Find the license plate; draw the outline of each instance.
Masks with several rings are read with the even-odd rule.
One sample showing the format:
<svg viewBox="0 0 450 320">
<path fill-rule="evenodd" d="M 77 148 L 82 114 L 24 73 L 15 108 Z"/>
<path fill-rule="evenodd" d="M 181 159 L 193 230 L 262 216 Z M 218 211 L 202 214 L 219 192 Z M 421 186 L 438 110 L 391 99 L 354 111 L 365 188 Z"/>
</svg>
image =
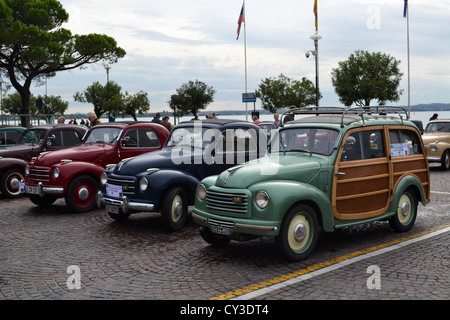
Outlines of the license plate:
<svg viewBox="0 0 450 320">
<path fill-rule="evenodd" d="M 119 207 L 110 205 L 105 205 L 106 209 L 106 211 L 111 213 L 118 214 L 119 212 Z"/>
<path fill-rule="evenodd" d="M 108 184 L 107 182 L 106 187 L 106 193 L 108 196 L 117 197 L 122 197 L 123 195 L 123 191 L 122 186 L 118 185 Z"/>
<path fill-rule="evenodd" d="M 39 194 L 39 188 L 35 186 L 26 186 L 26 192 L 30 194 Z"/>
<path fill-rule="evenodd" d="M 231 233 L 231 229 L 229 228 L 218 226 L 211 226 L 211 231 L 214 233 L 222 235 L 230 235 Z"/>
</svg>

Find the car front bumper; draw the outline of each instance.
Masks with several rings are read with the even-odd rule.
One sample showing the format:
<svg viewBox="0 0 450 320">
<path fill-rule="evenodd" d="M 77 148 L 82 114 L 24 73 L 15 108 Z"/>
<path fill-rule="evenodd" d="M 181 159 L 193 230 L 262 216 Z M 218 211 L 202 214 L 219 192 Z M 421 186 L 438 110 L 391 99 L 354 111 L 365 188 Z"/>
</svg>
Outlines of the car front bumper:
<svg viewBox="0 0 450 320">
<path fill-rule="evenodd" d="M 34 195 L 38 195 L 42 197 L 46 195 L 63 195 L 65 191 L 66 190 L 62 187 L 47 187 L 42 184 L 42 182 L 40 182 L 35 186 L 29 185 L 25 185 L 25 192 L 28 194 Z"/>
<path fill-rule="evenodd" d="M 97 203 L 99 207 L 104 206 L 102 205 L 117 207 L 121 209 L 124 214 L 134 211 L 135 212 L 153 212 L 155 208 L 154 204 L 130 201 L 126 195 L 119 199 L 116 199 L 105 196 L 102 192 L 98 192 L 97 199 Z"/>
</svg>

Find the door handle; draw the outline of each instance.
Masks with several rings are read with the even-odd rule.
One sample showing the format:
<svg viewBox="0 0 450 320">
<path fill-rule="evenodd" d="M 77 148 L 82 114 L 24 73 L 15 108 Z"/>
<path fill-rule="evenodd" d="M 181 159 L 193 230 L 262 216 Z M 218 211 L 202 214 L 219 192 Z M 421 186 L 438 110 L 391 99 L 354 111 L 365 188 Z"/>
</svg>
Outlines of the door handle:
<svg viewBox="0 0 450 320">
<path fill-rule="evenodd" d="M 345 175 L 347 173 L 343 172 L 335 172 L 336 177 L 337 176 L 341 175 Z"/>
</svg>

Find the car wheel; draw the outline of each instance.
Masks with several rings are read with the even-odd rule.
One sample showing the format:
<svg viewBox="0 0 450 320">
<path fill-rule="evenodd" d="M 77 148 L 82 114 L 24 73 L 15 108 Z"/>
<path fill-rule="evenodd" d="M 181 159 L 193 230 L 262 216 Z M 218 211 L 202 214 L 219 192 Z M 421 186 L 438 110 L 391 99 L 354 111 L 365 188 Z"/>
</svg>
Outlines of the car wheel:
<svg viewBox="0 0 450 320">
<path fill-rule="evenodd" d="M 202 226 L 200 227 L 199 228 L 199 232 L 202 238 L 208 243 L 214 246 L 222 246 L 228 244 L 231 240 L 229 236 L 221 235 L 213 233 L 210 229 Z"/>
<path fill-rule="evenodd" d="M 279 235 L 276 240 L 278 246 L 282 254 L 290 261 L 299 261 L 308 257 L 314 249 L 318 239 L 319 227 L 317 216 L 315 210 L 309 206 L 304 204 L 298 204 L 288 211 L 283 221 Z"/>
<path fill-rule="evenodd" d="M 417 213 L 417 200 L 414 193 L 408 189 L 401 196 L 397 205 L 397 209 L 395 215 L 389 219 L 390 226 L 397 232 L 404 232 L 409 231 L 412 227 L 416 219 Z"/>
<path fill-rule="evenodd" d="M 441 168 L 444 170 L 449 170 L 450 168 L 450 151 L 448 150 L 447 150 L 443 153 L 441 161 Z"/>
<path fill-rule="evenodd" d="M 87 175 L 81 175 L 74 178 L 69 185 L 65 199 L 67 205 L 73 212 L 77 213 L 81 213 L 90 211 L 94 209 L 96 205 L 96 196 L 98 189 L 98 184 L 96 180 L 92 177 Z"/>
<path fill-rule="evenodd" d="M 22 196 L 19 188 L 19 183 L 24 180 L 24 173 L 22 169 L 17 168 L 13 168 L 8 170 L 1 176 L 0 183 L 0 190 L 5 197 L 10 198 L 16 198 Z"/>
<path fill-rule="evenodd" d="M 130 215 L 130 213 L 125 214 L 120 212 L 119 213 L 107 212 L 109 216 L 109 217 L 118 222 L 121 222 L 127 220 Z"/>
<path fill-rule="evenodd" d="M 177 231 L 183 227 L 187 219 L 188 202 L 186 193 L 181 187 L 177 187 L 169 190 L 164 197 L 162 201 L 161 207 L 161 211 L 163 218 L 164 225 L 171 231 Z"/>
<path fill-rule="evenodd" d="M 40 206 L 41 207 L 48 207 L 52 205 L 57 199 L 57 197 L 53 196 L 44 195 L 43 197 L 36 195 L 28 195 L 29 199 L 36 205 Z"/>
</svg>

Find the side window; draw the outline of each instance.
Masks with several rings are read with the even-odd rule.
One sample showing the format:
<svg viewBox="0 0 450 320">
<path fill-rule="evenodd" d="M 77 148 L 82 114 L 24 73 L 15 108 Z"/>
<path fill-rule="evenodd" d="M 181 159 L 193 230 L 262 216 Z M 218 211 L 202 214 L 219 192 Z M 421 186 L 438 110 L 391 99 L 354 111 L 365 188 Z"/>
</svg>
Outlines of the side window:
<svg viewBox="0 0 450 320">
<path fill-rule="evenodd" d="M 3 145 L 7 144 L 6 141 L 6 132 L 0 132 L 0 144 Z"/>
<path fill-rule="evenodd" d="M 67 147 L 76 146 L 81 144 L 80 139 L 78 135 L 75 131 L 69 131 L 63 130 L 65 131 L 61 131 L 62 143 L 62 145 Z"/>
<path fill-rule="evenodd" d="M 257 151 L 257 142 L 256 133 L 250 130 L 240 129 L 229 129 L 222 131 L 217 139 L 216 146 L 216 152 L 242 152 Z"/>
<path fill-rule="evenodd" d="M 2 135 L 2 140 L 3 144 L 15 144 L 19 139 L 21 135 L 21 133 L 16 131 L 6 131 L 5 134 L 5 139 L 3 142 L 3 137 Z"/>
<path fill-rule="evenodd" d="M 394 157 L 421 154 L 423 153 L 420 142 L 419 138 L 415 132 L 411 130 L 403 130 L 397 129 L 395 130 L 390 130 L 389 132 L 390 142 L 391 156 Z"/>
<path fill-rule="evenodd" d="M 139 147 L 147 148 L 153 148 L 160 147 L 160 141 L 155 131 L 151 129 L 140 129 L 138 130 L 139 138 Z"/>
<path fill-rule="evenodd" d="M 123 137 L 122 147 L 127 148 L 138 148 L 136 147 L 145 148 L 151 148 L 160 147 L 160 142 L 156 133 L 156 132 L 151 129 L 134 129 L 126 132 L 124 139 Z"/>
<path fill-rule="evenodd" d="M 343 145 L 343 150 L 341 158 L 341 161 L 348 161 L 368 159 L 376 158 L 385 157 L 385 151 L 383 139 L 383 130 L 369 130 L 367 131 L 363 131 L 351 133 L 346 140 Z"/>
<path fill-rule="evenodd" d="M 122 147 L 129 148 L 134 148 L 138 147 L 138 139 L 137 130 L 133 129 L 135 130 L 128 130 L 123 138 Z"/>
</svg>

